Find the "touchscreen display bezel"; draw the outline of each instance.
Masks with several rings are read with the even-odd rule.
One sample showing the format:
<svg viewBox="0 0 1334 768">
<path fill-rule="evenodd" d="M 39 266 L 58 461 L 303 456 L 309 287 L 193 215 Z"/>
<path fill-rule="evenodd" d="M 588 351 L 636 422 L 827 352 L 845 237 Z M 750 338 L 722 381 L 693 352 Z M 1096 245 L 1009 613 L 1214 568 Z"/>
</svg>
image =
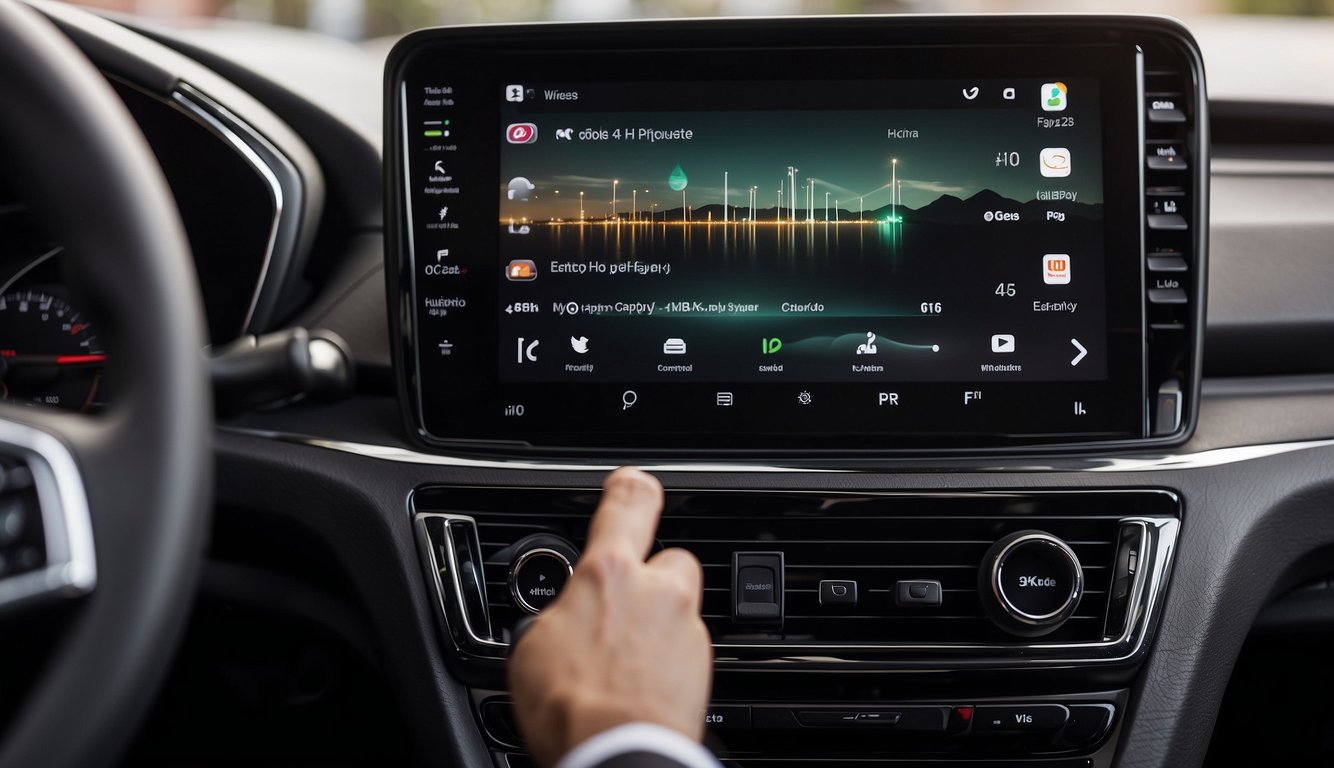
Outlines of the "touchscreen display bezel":
<svg viewBox="0 0 1334 768">
<path fill-rule="evenodd" d="M 427 444 L 565 451 L 795 452 L 972 449 L 1132 441 L 1146 437 L 1143 244 L 1142 62 L 1133 43 L 1104 40 L 1063 41 L 1059 35 L 989 35 L 974 23 L 935 20 L 931 25 L 879 19 L 875 29 L 855 29 L 844 20 L 811 22 L 831 27 L 812 47 L 793 22 L 672 23 L 440 30 L 411 37 L 394 52 L 387 71 L 388 181 L 395 327 L 403 344 L 396 352 L 414 435 Z M 432 351 L 419 333 L 422 324 L 411 216 L 414 152 L 407 126 L 416 120 L 409 91 L 427 81 L 448 81 L 460 96 L 454 126 L 469 137 L 467 155 L 479 192 L 455 201 L 461 214 L 489 224 L 499 219 L 494 187 L 503 128 L 498 117 L 505 83 L 532 78 L 533 61 L 542 61 L 541 80 L 598 81 L 645 82 L 649 65 L 612 77 L 606 64 L 616 56 L 634 55 L 642 63 L 673 61 L 671 81 L 703 78 L 721 65 L 742 70 L 777 53 L 808 61 L 844 57 L 928 79 L 955 80 L 989 71 L 993 77 L 1045 77 L 1054 72 L 1098 79 L 1101 93 L 1106 269 L 1108 378 L 1098 382 L 987 382 L 986 394 L 996 405 L 968 416 L 948 407 L 939 385 L 903 385 L 929 408 L 901 421 L 876 423 L 832 404 L 847 398 L 826 395 L 825 409 L 782 407 L 801 382 L 744 385 L 750 400 L 764 404 L 765 416 L 706 408 L 704 396 L 728 383 L 635 384 L 637 411 L 626 415 L 621 384 L 505 384 L 498 379 L 500 290 L 494 278 L 481 276 L 467 293 L 469 345 L 482 352 L 447 373 L 432 367 Z M 484 271 L 500 270 L 496 228 L 485 225 L 466 241 Z M 508 401 L 524 401 L 526 418 L 515 419 L 504 411 Z M 676 33 L 692 38 L 687 47 L 665 47 Z M 861 394 L 870 385 L 840 384 L 843 392 Z M 1095 414 L 1078 413 L 1084 403 L 1097 405 Z M 745 28 L 749 33 L 740 42 L 734 31 Z"/>
</svg>

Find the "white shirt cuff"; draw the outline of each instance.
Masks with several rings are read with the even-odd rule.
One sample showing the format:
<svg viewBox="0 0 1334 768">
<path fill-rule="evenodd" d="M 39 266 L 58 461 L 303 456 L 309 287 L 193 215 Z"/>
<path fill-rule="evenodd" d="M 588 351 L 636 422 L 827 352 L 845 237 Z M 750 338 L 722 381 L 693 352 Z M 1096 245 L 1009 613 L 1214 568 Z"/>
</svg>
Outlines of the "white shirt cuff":
<svg viewBox="0 0 1334 768">
<path fill-rule="evenodd" d="M 662 726 L 648 723 L 630 723 L 613 728 L 593 736 L 577 746 L 558 762 L 555 768 L 590 768 L 621 754 L 643 751 L 650 752 L 675 760 L 687 768 L 721 768 L 718 760 L 700 744 L 678 732 Z"/>
</svg>

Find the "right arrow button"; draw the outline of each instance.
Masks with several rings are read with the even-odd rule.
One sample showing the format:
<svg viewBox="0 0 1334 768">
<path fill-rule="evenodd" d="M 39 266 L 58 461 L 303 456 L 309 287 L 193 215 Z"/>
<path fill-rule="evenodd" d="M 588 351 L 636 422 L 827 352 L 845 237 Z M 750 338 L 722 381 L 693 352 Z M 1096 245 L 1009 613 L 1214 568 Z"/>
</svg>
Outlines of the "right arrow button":
<svg viewBox="0 0 1334 768">
<path fill-rule="evenodd" d="M 1076 366 L 1085 358 L 1088 353 L 1087 349 L 1076 339 L 1071 338 L 1071 343 L 1078 351 L 1077 355 L 1070 361 L 1070 366 Z"/>
</svg>

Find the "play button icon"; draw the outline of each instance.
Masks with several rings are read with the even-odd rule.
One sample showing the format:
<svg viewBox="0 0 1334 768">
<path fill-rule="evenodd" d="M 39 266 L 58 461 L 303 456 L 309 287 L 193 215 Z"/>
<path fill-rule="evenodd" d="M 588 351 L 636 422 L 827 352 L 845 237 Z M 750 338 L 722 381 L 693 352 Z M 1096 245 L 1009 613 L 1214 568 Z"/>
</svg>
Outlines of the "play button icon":
<svg viewBox="0 0 1334 768">
<path fill-rule="evenodd" d="M 1015 350 L 1015 337 L 1011 334 L 996 334 L 991 337 L 991 351 L 994 353 L 1013 353 Z"/>
</svg>

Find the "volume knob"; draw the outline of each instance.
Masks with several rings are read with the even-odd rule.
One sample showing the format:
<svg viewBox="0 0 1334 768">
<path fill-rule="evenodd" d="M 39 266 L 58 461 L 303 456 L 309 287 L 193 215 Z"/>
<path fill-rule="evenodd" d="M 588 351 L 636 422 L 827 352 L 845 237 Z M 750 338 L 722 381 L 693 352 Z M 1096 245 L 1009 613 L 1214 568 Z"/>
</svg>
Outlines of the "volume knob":
<svg viewBox="0 0 1334 768">
<path fill-rule="evenodd" d="M 1082 568 L 1074 551 L 1061 539 L 1043 531 L 1027 530 L 1011 534 L 997 541 L 986 554 L 979 572 L 978 589 L 984 608 L 995 623 L 1009 633 L 1023 637 L 1038 637 L 1057 631 L 1076 610 L 1083 592 Z"/>
<path fill-rule="evenodd" d="M 515 554 L 510 567 L 508 581 L 512 598 L 519 608 L 530 614 L 537 614 L 553 601 L 572 573 L 573 566 L 578 557 L 578 550 L 569 542 L 557 536 L 548 534 L 538 534 L 524 538 L 513 547 Z"/>
</svg>

